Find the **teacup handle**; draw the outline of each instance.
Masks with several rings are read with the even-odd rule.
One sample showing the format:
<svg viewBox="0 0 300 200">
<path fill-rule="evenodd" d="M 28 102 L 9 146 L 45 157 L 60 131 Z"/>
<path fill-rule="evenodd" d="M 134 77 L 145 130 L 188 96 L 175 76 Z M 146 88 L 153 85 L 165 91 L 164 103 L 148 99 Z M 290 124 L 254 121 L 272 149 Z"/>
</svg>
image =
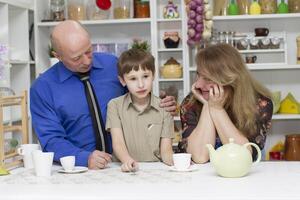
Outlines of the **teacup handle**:
<svg viewBox="0 0 300 200">
<path fill-rule="evenodd" d="M 254 62 L 256 62 L 257 58 L 257 56 L 253 56 Z"/>
<path fill-rule="evenodd" d="M 255 162 L 252 164 L 258 164 L 256 163 L 260 162 L 261 158 L 261 151 L 257 144 L 253 143 L 247 143 L 243 145 L 244 147 L 251 146 L 255 147 L 255 148 L 257 152 L 257 158 Z"/>
<path fill-rule="evenodd" d="M 269 29 L 266 29 L 265 34 L 266 35 L 270 34 L 269 33 Z"/>
<path fill-rule="evenodd" d="M 18 154 L 20 155 L 24 155 L 23 149 L 22 148 L 18 148 L 17 151 Z"/>
</svg>

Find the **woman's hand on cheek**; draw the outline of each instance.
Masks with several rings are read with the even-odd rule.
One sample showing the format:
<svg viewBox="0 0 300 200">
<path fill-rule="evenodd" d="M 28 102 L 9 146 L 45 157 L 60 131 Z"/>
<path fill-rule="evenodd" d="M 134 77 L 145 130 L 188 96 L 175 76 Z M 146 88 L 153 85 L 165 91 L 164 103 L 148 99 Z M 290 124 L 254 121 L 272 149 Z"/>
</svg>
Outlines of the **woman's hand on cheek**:
<svg viewBox="0 0 300 200">
<path fill-rule="evenodd" d="M 222 109 L 225 103 L 225 97 L 224 90 L 223 86 L 215 84 L 210 88 L 209 93 L 209 105 L 211 108 Z"/>
<path fill-rule="evenodd" d="M 204 98 L 200 90 L 196 88 L 196 84 L 195 82 L 192 86 L 192 90 L 191 88 L 193 94 L 197 100 L 203 103 L 204 104 L 208 103 L 207 102 Z"/>
</svg>

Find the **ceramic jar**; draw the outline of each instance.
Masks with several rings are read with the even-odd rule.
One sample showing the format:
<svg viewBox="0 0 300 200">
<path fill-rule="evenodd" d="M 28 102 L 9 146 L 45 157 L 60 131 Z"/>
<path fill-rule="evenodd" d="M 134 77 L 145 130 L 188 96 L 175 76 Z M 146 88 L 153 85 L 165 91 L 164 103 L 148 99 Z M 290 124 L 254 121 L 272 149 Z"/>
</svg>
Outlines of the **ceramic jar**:
<svg viewBox="0 0 300 200">
<path fill-rule="evenodd" d="M 165 32 L 164 34 L 163 41 L 166 48 L 177 48 L 179 44 L 180 40 L 180 38 L 178 32 Z"/>
<path fill-rule="evenodd" d="M 161 76 L 164 78 L 181 78 L 182 76 L 182 67 L 172 56 L 163 66 L 161 69 Z"/>
</svg>

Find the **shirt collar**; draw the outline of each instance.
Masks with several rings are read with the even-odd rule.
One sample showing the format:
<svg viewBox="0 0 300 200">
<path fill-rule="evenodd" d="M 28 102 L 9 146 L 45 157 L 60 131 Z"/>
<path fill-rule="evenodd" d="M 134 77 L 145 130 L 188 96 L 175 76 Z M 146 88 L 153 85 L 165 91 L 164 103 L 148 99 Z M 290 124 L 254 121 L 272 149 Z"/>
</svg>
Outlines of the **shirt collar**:
<svg viewBox="0 0 300 200">
<path fill-rule="evenodd" d="M 69 70 L 61 61 L 57 63 L 58 71 L 59 81 L 62 82 L 66 80 L 72 76 L 75 75 L 76 77 L 76 73 L 71 71 L 72 70 Z M 92 65 L 91 70 L 93 70 L 93 68 L 97 68 L 99 69 L 103 68 L 103 64 L 102 64 L 101 60 L 97 59 L 95 55 L 96 54 L 93 54 L 92 61 Z"/>
<path fill-rule="evenodd" d="M 155 101 L 155 97 L 151 92 L 150 95 L 150 105 L 144 110 L 147 110 L 151 108 L 151 107 L 157 110 L 159 110 L 160 109 L 158 101 Z M 130 106 L 133 106 L 134 107 L 130 93 L 128 92 L 125 96 L 124 100 L 124 104 L 127 109 L 129 109 Z"/>
</svg>

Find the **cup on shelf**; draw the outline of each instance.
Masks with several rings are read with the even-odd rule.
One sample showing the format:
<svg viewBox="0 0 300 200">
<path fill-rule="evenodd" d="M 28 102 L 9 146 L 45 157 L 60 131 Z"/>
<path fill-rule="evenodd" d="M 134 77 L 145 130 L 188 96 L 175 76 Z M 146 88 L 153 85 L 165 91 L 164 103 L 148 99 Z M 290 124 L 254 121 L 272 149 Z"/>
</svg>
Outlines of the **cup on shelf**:
<svg viewBox="0 0 300 200">
<path fill-rule="evenodd" d="M 258 39 L 254 37 L 250 38 L 250 42 L 249 40 L 250 45 L 250 49 L 259 49 L 259 39 Z"/>
<path fill-rule="evenodd" d="M 191 154 L 187 153 L 175 153 L 174 155 L 173 153 L 173 157 L 174 167 L 178 170 L 185 170 L 189 168 L 191 164 Z"/>
<path fill-rule="evenodd" d="M 38 144 L 23 144 L 17 149 L 17 153 L 22 156 L 23 156 L 23 160 L 24 166 L 26 169 L 30 169 L 34 167 L 34 165 L 32 157 L 32 152 L 36 150 L 38 150 L 40 149 L 40 145 Z"/>
<path fill-rule="evenodd" d="M 251 63 L 255 63 L 257 59 L 257 56 L 253 55 L 255 56 L 250 55 L 246 55 L 245 59 L 246 63 L 251 64 Z"/>
<path fill-rule="evenodd" d="M 249 44 L 248 40 L 246 38 L 244 39 L 240 39 L 237 41 L 236 48 L 240 50 L 246 50 L 248 48 Z"/>
<path fill-rule="evenodd" d="M 51 175 L 52 163 L 53 165 L 54 152 L 43 152 L 40 150 L 36 150 L 32 152 L 32 154 L 34 166 L 36 176 L 46 177 L 50 177 Z"/>
<path fill-rule="evenodd" d="M 271 42 L 269 38 L 266 37 L 261 39 L 260 40 L 259 48 L 263 49 L 267 49 L 270 48 L 271 44 Z"/>
<path fill-rule="evenodd" d="M 75 166 L 75 156 L 67 156 L 60 158 L 60 160 L 61 164 L 64 169 L 64 170 L 68 172 L 73 171 L 73 170 Z"/>
<path fill-rule="evenodd" d="M 268 36 L 269 33 L 269 29 L 267 28 L 255 28 L 255 35 L 256 37 L 263 36 Z"/>
<path fill-rule="evenodd" d="M 272 49 L 276 49 L 280 48 L 280 38 L 276 37 L 272 37 L 271 39 L 270 37 L 271 42 L 270 47 Z"/>
</svg>

